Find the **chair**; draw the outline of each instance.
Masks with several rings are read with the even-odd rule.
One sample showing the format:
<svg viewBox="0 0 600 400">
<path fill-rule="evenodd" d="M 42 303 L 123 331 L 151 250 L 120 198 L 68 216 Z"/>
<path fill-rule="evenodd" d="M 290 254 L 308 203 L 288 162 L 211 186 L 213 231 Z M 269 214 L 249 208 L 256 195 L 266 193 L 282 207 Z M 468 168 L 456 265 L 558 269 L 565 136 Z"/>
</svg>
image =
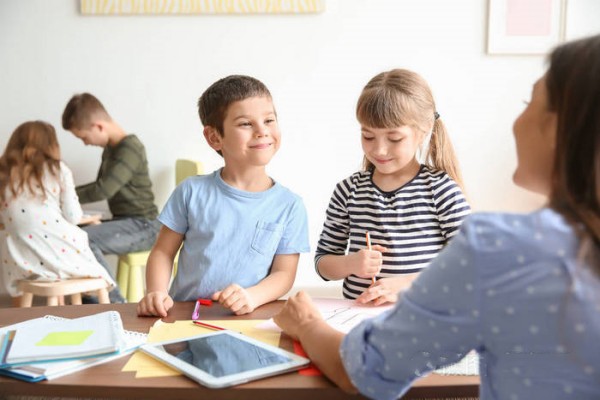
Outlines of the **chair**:
<svg viewBox="0 0 600 400">
<path fill-rule="evenodd" d="M 203 174 L 203 166 L 201 162 L 187 159 L 177 159 L 176 162 L 175 171 L 176 185 L 178 185 L 186 178 L 192 176 L 199 175 Z"/>
<path fill-rule="evenodd" d="M 150 252 L 149 250 L 118 255 L 117 277 L 117 282 L 123 296 L 129 302 L 138 302 L 144 295 L 144 267 L 146 266 Z M 182 182 L 186 177 L 203 174 L 203 166 L 201 162 L 187 159 L 177 159 L 175 166 L 175 177 L 176 185 Z M 178 253 L 174 261 L 174 267 L 172 276 L 174 276 L 177 270 Z"/>
<path fill-rule="evenodd" d="M 44 281 L 24 280 L 18 281 L 18 290 L 23 292 L 19 305 L 21 307 L 31 307 L 33 302 L 33 296 L 39 296 L 46 297 L 48 306 L 64 305 L 64 296 L 70 296 L 71 304 L 76 305 L 82 304 L 81 293 L 94 292 L 97 294 L 99 303 L 104 304 L 110 303 L 107 289 L 108 285 L 104 279 L 96 278 L 84 278 L 82 279 L 70 279 L 55 281 Z"/>
</svg>

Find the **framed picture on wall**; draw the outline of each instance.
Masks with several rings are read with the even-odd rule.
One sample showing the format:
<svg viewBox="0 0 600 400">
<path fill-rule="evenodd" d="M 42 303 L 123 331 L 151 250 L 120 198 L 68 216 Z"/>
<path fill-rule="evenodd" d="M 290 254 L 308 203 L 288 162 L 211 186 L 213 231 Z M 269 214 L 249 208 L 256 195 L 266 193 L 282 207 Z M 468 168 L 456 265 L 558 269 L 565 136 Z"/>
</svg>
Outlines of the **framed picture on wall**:
<svg viewBox="0 0 600 400">
<path fill-rule="evenodd" d="M 324 12 L 325 6 L 325 0 L 80 0 L 80 10 L 82 15 L 167 15 L 186 14 L 190 15 L 201 14 L 307 14 Z"/>
<path fill-rule="evenodd" d="M 488 23 L 487 54 L 494 54 L 537 55 L 546 54 L 553 47 L 564 39 L 564 23 L 566 0 L 488 0 Z"/>
</svg>

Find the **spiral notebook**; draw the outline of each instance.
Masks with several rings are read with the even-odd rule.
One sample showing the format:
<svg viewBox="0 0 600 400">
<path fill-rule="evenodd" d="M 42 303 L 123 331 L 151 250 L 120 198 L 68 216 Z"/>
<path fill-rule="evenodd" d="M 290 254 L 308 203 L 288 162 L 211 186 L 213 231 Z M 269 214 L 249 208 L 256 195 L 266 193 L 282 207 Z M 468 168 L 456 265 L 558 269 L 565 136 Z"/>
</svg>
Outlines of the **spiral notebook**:
<svg viewBox="0 0 600 400">
<path fill-rule="evenodd" d="M 146 342 L 147 334 L 138 332 L 123 330 L 124 345 L 118 353 L 110 355 L 97 357 L 60 361 L 47 362 L 23 365 L 11 368 L 0 369 L 0 375 L 3 375 L 30 382 L 35 382 L 43 380 L 50 380 L 116 359 L 131 353 Z M 24 325 L 36 324 L 46 321 L 68 321 L 70 320 L 60 317 L 48 315 L 44 317 L 5 327 L 0 329 L 0 341 L 12 331 Z M 0 349 L 0 356 L 2 353 L 2 349 Z"/>
<path fill-rule="evenodd" d="M 109 311 L 71 320 L 55 320 L 43 319 L 34 323 L 26 324 L 15 329 L 3 360 L 1 367 L 11 367 L 23 364 L 93 357 L 119 352 L 125 343 L 121 318 L 119 313 L 115 311 Z"/>
</svg>

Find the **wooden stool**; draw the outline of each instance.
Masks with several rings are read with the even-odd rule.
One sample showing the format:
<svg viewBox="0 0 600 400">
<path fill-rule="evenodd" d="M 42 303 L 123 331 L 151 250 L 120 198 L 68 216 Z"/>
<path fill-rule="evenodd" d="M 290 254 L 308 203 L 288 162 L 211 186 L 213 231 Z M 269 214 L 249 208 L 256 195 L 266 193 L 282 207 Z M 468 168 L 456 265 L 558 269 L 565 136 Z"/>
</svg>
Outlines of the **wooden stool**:
<svg viewBox="0 0 600 400">
<path fill-rule="evenodd" d="M 24 280 L 18 281 L 18 289 L 23 292 L 20 301 L 20 307 L 32 307 L 33 295 L 47 297 L 47 305 L 52 306 L 64 304 L 64 296 L 71 296 L 71 304 L 76 305 L 82 304 L 81 294 L 88 292 L 96 292 L 100 304 L 110 304 L 107 290 L 108 284 L 104 279 L 98 278 L 84 278 L 82 279 L 71 279 L 55 281 L 44 281 Z"/>
</svg>

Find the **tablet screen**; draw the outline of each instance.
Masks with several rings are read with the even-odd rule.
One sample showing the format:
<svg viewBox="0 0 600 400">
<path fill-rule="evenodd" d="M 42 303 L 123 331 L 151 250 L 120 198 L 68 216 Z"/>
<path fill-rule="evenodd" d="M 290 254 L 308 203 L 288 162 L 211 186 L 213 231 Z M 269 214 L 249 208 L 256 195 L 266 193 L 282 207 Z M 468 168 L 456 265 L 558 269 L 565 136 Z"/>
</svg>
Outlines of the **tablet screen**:
<svg viewBox="0 0 600 400">
<path fill-rule="evenodd" d="M 289 362 L 291 359 L 230 335 L 221 334 L 209 336 L 199 337 L 170 344 L 163 344 L 164 351 L 185 362 L 217 378 Z"/>
</svg>

